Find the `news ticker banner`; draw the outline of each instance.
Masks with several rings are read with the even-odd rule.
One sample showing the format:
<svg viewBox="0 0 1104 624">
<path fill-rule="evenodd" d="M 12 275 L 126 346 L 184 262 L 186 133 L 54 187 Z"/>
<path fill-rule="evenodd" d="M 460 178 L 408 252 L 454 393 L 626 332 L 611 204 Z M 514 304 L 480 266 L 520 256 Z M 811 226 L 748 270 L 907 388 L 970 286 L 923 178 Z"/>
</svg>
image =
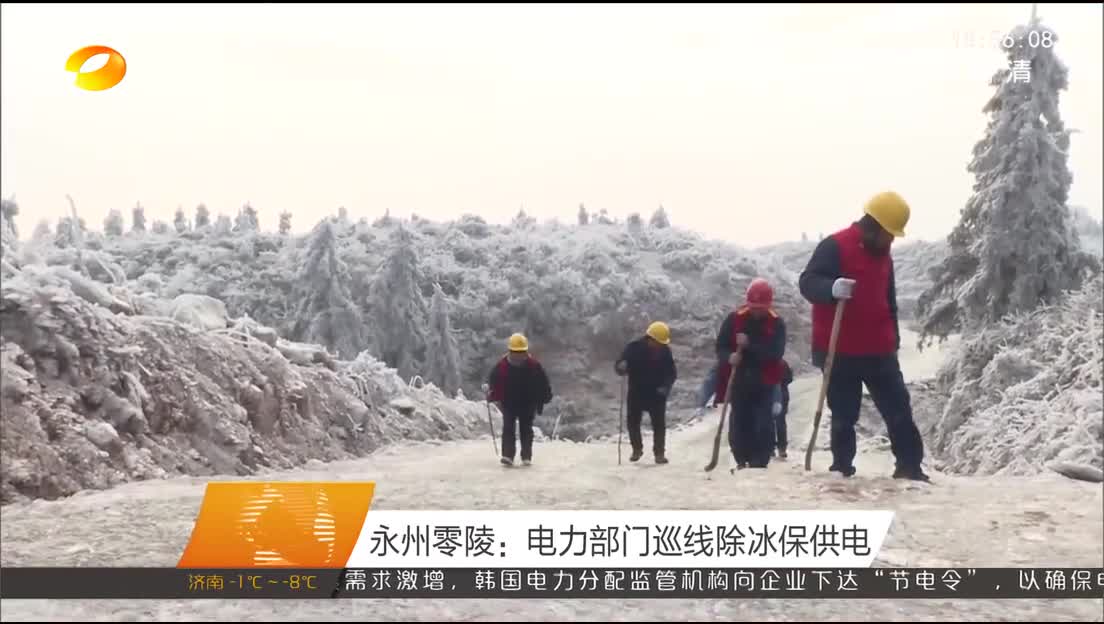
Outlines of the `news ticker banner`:
<svg viewBox="0 0 1104 624">
<path fill-rule="evenodd" d="M 854 568 L 871 566 L 885 539 L 893 519 L 892 511 L 566 510 L 515 511 L 439 510 L 425 511 L 369 510 L 375 484 L 359 482 L 211 482 L 208 486 L 190 539 L 177 565 L 181 568 L 473 568 L 489 567 L 540 568 L 556 567 L 687 568 L 695 567 Z"/>
<path fill-rule="evenodd" d="M 303 599 L 361 598 L 372 599 L 719 599 L 732 598 L 791 599 L 1104 599 L 1104 568 L 1061 569 L 1057 568 L 735 568 L 430 568 L 256 569 L 108 568 L 0 568 L 0 596 L 5 599 Z"/>
</svg>

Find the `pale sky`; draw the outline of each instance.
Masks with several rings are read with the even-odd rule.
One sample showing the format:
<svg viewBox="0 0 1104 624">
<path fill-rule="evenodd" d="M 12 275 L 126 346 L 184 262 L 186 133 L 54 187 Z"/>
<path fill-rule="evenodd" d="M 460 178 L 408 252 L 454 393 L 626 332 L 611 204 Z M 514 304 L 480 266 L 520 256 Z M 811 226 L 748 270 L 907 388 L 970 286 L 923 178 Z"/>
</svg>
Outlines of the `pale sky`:
<svg viewBox="0 0 1104 624">
<path fill-rule="evenodd" d="M 147 220 L 170 220 L 180 204 L 191 219 L 198 202 L 232 217 L 247 200 L 259 210 L 263 229 L 274 229 L 280 211 L 292 211 L 295 231 L 303 231 L 343 204 L 353 218 L 383 214 L 447 220 L 469 211 L 501 224 L 523 207 L 535 217 L 573 222 L 579 203 L 621 218 L 636 210 L 646 217 L 662 202 L 676 224 L 739 244 L 754 245 L 834 231 L 856 218 L 866 197 L 885 188 L 899 191 L 914 207 L 909 239 L 945 237 L 971 192 L 973 178 L 965 169 L 987 120 L 981 109 L 993 91 L 988 79 L 1007 61 L 987 39 L 1027 20 L 1031 5 L 593 5 L 2 5 L 1 195 L 16 195 L 22 237 L 43 217 L 53 222 L 68 211 L 65 193 L 71 194 L 88 225 L 99 230 L 109 208 L 122 209 L 128 224 L 136 200 L 146 206 Z M 1102 4 L 1039 5 L 1039 13 L 1059 37 L 1058 54 L 1070 68 L 1070 88 L 1061 98 L 1061 112 L 1074 134 L 1070 162 L 1074 177 L 1070 202 L 1101 216 L 1104 130 Z M 129 72 L 119 85 L 103 93 L 81 91 L 63 65 L 73 51 L 87 45 L 108 45 L 125 56 Z M 99 56 L 85 70 L 104 64 Z"/>
</svg>

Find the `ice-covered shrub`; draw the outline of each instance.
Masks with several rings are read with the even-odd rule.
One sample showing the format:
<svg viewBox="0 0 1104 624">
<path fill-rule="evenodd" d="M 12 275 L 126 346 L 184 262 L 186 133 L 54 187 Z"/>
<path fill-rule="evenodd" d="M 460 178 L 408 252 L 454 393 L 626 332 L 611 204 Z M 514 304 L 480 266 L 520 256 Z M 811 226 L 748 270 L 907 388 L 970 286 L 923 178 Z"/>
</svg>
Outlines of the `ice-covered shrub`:
<svg viewBox="0 0 1104 624">
<path fill-rule="evenodd" d="M 1104 325 L 1101 281 L 1097 278 L 1062 303 L 1018 316 L 966 338 L 945 365 L 938 380 L 940 389 L 949 399 L 932 434 L 934 449 L 953 471 L 974 474 L 1028 474 L 1042 471 L 1050 461 L 1077 462 L 1101 469 L 1104 446 L 1104 409 L 1102 379 L 1104 344 Z"/>
</svg>

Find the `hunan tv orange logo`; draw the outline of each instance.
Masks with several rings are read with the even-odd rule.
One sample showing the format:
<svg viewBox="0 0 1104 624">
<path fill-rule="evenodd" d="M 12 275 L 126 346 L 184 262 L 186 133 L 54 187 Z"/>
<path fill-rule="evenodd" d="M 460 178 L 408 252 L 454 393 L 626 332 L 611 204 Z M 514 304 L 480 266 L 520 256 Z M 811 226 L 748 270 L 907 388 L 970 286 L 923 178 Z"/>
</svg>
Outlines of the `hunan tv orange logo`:
<svg viewBox="0 0 1104 624">
<path fill-rule="evenodd" d="M 125 60 L 119 52 L 107 46 L 88 46 L 78 50 L 70 55 L 65 65 L 66 71 L 76 73 L 76 86 L 82 89 L 92 91 L 101 91 L 109 89 L 117 85 L 125 76 L 127 68 Z M 103 54 L 108 55 L 108 61 L 104 66 L 96 70 L 87 72 L 81 72 L 82 67 L 90 58 Z"/>
<path fill-rule="evenodd" d="M 177 568 L 341 568 L 345 566 L 359 538 L 374 492 L 374 482 L 213 482 L 208 484 L 190 540 L 178 564 Z"/>
</svg>

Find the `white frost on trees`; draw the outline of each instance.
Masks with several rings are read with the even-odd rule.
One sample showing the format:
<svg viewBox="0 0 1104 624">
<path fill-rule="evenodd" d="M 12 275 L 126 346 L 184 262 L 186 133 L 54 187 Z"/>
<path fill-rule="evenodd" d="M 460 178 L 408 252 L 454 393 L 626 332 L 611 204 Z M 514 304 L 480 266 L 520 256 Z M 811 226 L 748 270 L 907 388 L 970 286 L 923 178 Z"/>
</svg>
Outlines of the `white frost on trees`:
<svg viewBox="0 0 1104 624">
<path fill-rule="evenodd" d="M 626 221 L 629 231 L 640 231 L 643 227 L 643 220 L 640 214 L 634 211 L 633 213 L 629 214 Z"/>
<path fill-rule="evenodd" d="M 238 232 L 256 232 L 259 228 L 259 222 L 257 210 L 247 202 L 239 211 L 233 227 L 233 231 Z"/>
<path fill-rule="evenodd" d="M 151 232 L 158 234 L 167 234 L 170 230 L 169 224 L 161 220 L 154 220 L 151 226 Z"/>
<path fill-rule="evenodd" d="M 32 240 L 37 241 L 35 242 L 48 241 L 52 237 L 52 233 L 49 222 L 44 219 L 38 222 L 32 234 Z"/>
<path fill-rule="evenodd" d="M 195 229 L 198 229 L 206 227 L 210 224 L 210 214 L 209 209 L 202 203 L 196 207 L 195 222 Z"/>
<path fill-rule="evenodd" d="M 394 224 L 395 220 L 390 215 L 389 209 L 385 209 L 385 214 L 373 222 L 373 227 L 381 228 L 384 227 L 388 227 Z"/>
<path fill-rule="evenodd" d="M 391 236 L 391 250 L 370 289 L 372 315 L 375 331 L 375 345 L 381 360 L 398 371 L 401 377 L 408 379 L 418 372 L 417 368 L 422 359 L 425 342 L 426 305 L 420 290 L 420 271 L 412 235 L 400 225 Z"/>
<path fill-rule="evenodd" d="M 460 364 L 461 360 L 456 338 L 453 332 L 449 314 L 449 303 L 444 292 L 439 284 L 434 284 L 434 293 L 430 303 L 429 326 L 426 337 L 426 354 L 425 377 L 447 394 L 453 394 L 460 388 L 461 382 Z"/>
<path fill-rule="evenodd" d="M 661 204 L 650 218 L 650 226 L 657 229 L 670 228 L 670 223 L 669 218 L 665 209 Z"/>
<path fill-rule="evenodd" d="M 18 205 L 12 200 L 0 200 L 0 255 L 7 257 L 14 251 L 18 245 L 18 240 L 17 229 L 14 220 L 15 215 L 18 214 Z"/>
<path fill-rule="evenodd" d="M 216 235 L 225 236 L 231 234 L 233 230 L 233 224 L 229 216 L 223 214 L 219 214 L 215 222 L 213 229 Z"/>
<path fill-rule="evenodd" d="M 931 436 L 932 446 L 950 471 L 971 474 L 1032 474 L 1044 471 L 1050 462 L 1070 462 L 1104 469 L 1104 414 L 1102 374 L 1104 370 L 1104 293 L 1100 279 L 1093 279 L 1061 303 L 1014 316 L 1004 322 L 988 326 L 964 339 L 942 370 L 938 381 L 942 395 L 950 397 Z"/>
<path fill-rule="evenodd" d="M 354 302 L 350 293 L 348 268 L 339 255 L 337 239 L 332 220 L 326 218 L 316 226 L 310 236 L 295 288 L 299 299 L 293 331 L 296 340 L 320 344 L 336 352 L 342 359 L 352 360 L 364 348 L 364 323 L 359 309 Z"/>
<path fill-rule="evenodd" d="M 577 215 L 577 219 L 578 225 L 584 226 L 589 224 L 590 217 L 583 203 L 580 203 L 579 208 Z"/>
<path fill-rule="evenodd" d="M 1067 166 L 1070 137 L 1058 111 L 1059 92 L 1068 87 L 1068 70 L 1055 54 L 1055 47 L 1021 45 L 1005 50 L 1010 64 L 1022 62 L 1030 64 L 1030 82 L 1013 81 L 1011 68 L 998 70 L 989 83 L 997 90 L 983 110 L 991 116 L 983 138 L 975 145 L 969 169 L 975 176 L 974 193 L 961 213 L 960 221 L 948 238 L 948 255 L 931 273 L 933 284 L 917 301 L 923 342 L 998 322 L 1006 316 L 1058 301 L 1065 292 L 1079 288 L 1097 262 L 1082 250 L 1071 225 L 1067 199 L 1072 177 Z M 1018 26 L 1008 35 L 1017 41 L 1027 41 L 1029 30 L 1056 41 L 1054 34 L 1036 20 L 1028 26 Z"/>
<path fill-rule="evenodd" d="M 536 225 L 536 219 L 529 216 L 522 207 L 513 219 L 512 224 L 513 227 L 519 229 L 529 229 Z"/>
<path fill-rule="evenodd" d="M 177 233 L 185 233 L 188 229 L 188 223 L 182 206 L 179 205 L 174 215 L 174 227 Z"/>
<path fill-rule="evenodd" d="M 54 241 L 55 246 L 61 249 L 65 249 L 74 247 L 79 239 L 80 231 L 83 225 L 77 222 L 71 217 L 62 217 L 58 222 L 55 234 Z"/>
<path fill-rule="evenodd" d="M 288 235 L 291 228 L 291 213 L 287 211 L 282 211 L 279 216 L 279 221 L 278 230 L 281 235 Z"/>
<path fill-rule="evenodd" d="M 18 229 L 14 219 L 19 213 L 19 205 L 13 200 L 0 200 L 0 215 L 3 221 L 2 226 L 6 236 L 10 236 L 13 241 L 18 239 Z"/>
<path fill-rule="evenodd" d="M 146 220 L 144 208 L 139 202 L 132 210 L 132 232 L 146 232 Z"/>
<path fill-rule="evenodd" d="M 122 214 L 118 209 L 110 209 L 104 220 L 103 230 L 105 235 L 115 237 L 123 235 L 125 226 Z"/>
</svg>

